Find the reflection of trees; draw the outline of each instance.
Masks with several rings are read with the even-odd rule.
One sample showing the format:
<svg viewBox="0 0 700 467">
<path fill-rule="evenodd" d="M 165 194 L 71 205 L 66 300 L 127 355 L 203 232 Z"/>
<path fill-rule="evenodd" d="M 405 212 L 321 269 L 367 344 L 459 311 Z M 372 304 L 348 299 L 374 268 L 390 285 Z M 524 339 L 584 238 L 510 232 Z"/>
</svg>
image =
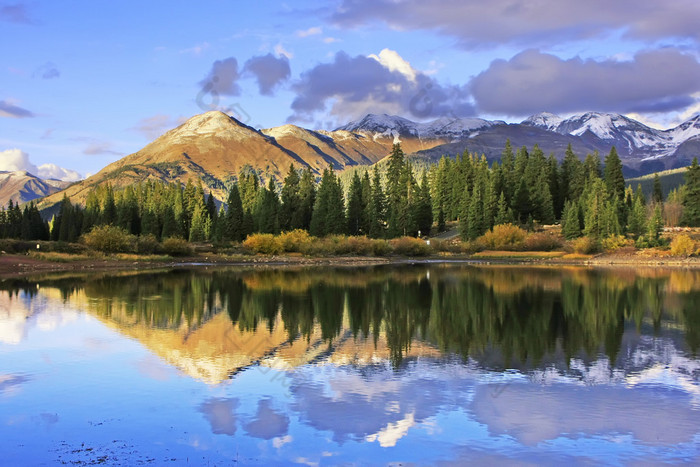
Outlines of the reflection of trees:
<svg viewBox="0 0 700 467">
<path fill-rule="evenodd" d="M 240 329 L 253 332 L 261 325 L 272 331 L 277 326 L 283 326 L 290 342 L 300 338 L 310 339 L 316 329 L 327 342 L 351 334 L 356 339 L 371 339 L 376 347 L 380 335 L 384 335 L 394 365 L 399 365 L 415 338 L 431 342 L 443 351 L 476 358 L 487 354 L 498 355 L 502 365 L 533 365 L 561 351 L 567 357 L 584 353 L 592 357 L 603 351 L 615 362 L 626 324 L 640 328 L 646 321 L 659 331 L 663 325 L 684 326 L 687 344 L 694 353 L 700 344 L 700 317 L 696 312 L 700 297 L 700 273 L 693 271 L 657 271 L 595 270 L 580 268 L 544 268 L 482 267 L 446 265 L 377 268 L 248 270 L 177 270 L 168 272 L 57 278 L 41 281 L 41 286 L 58 288 L 64 300 L 77 292 L 84 292 L 90 311 L 124 325 L 137 323 L 164 329 L 197 328 L 223 310 Z M 36 283 L 21 279 L 0 283 L 0 288 L 36 293 Z"/>
</svg>

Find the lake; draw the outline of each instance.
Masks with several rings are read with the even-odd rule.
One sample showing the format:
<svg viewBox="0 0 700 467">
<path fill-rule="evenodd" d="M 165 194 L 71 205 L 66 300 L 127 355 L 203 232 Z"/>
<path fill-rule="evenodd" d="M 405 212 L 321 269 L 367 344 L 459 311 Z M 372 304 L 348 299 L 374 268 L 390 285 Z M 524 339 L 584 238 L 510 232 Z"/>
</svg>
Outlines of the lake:
<svg viewBox="0 0 700 467">
<path fill-rule="evenodd" d="M 344 268 L 187 268 L 162 271 L 78 274 L 68 273 L 0 281 L 0 465 L 110 465 L 401 464 L 560 464 L 700 463 L 700 270 L 490 266 L 459 263 L 436 263 Z"/>
</svg>

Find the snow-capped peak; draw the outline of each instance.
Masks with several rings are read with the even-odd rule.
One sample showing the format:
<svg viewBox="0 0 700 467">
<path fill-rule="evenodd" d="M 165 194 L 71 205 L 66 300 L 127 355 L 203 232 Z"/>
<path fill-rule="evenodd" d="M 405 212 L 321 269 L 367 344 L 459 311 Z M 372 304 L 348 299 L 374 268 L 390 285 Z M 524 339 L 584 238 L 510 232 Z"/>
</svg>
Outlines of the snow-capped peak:
<svg viewBox="0 0 700 467">
<path fill-rule="evenodd" d="M 547 112 L 542 112 L 531 116 L 521 122 L 522 124 L 526 125 L 539 127 L 544 128 L 548 130 L 555 130 L 561 123 L 565 119 L 555 114 Z"/>
</svg>

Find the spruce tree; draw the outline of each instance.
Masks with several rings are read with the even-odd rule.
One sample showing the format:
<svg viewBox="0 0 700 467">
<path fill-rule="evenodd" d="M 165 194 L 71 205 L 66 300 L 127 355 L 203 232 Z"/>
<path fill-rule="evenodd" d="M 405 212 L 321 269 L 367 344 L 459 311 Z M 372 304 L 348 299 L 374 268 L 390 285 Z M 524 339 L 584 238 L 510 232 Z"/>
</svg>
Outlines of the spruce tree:
<svg viewBox="0 0 700 467">
<path fill-rule="evenodd" d="M 433 215 L 431 194 L 430 185 L 427 173 L 424 170 L 421 182 L 418 192 L 418 198 L 415 217 L 417 228 L 421 235 L 430 235 L 433 222 Z"/>
<path fill-rule="evenodd" d="M 301 208 L 300 187 L 300 179 L 299 174 L 294 165 L 290 163 L 289 171 L 284 180 L 280 195 L 281 202 L 279 214 L 279 222 L 281 231 L 288 231 L 294 229 L 293 223 L 293 219 L 297 219 L 299 215 L 298 212 Z"/>
<path fill-rule="evenodd" d="M 604 175 L 607 191 L 611 197 L 617 197 L 620 201 L 624 200 L 625 181 L 622 170 L 622 164 L 615 147 L 613 146 L 605 159 L 605 164 Z"/>
<path fill-rule="evenodd" d="M 494 225 L 500 225 L 509 223 L 513 223 L 512 214 L 508 207 L 505 196 L 504 192 L 502 191 L 499 196 L 498 201 L 496 213 L 494 221 Z"/>
<path fill-rule="evenodd" d="M 309 230 L 316 197 L 316 189 L 314 177 L 310 167 L 307 167 L 303 172 L 299 184 L 299 190 L 300 206 L 293 216 L 291 224 L 291 229 L 300 229 Z"/>
<path fill-rule="evenodd" d="M 700 227 L 700 167 L 696 156 L 692 162 L 691 166 L 687 170 L 685 174 L 685 182 L 683 201 L 682 200 L 683 210 L 681 224 L 692 227 Z"/>
<path fill-rule="evenodd" d="M 347 211 L 347 233 L 350 235 L 359 235 L 367 233 L 362 231 L 363 221 L 363 201 L 362 182 L 356 170 L 353 175 L 348 194 Z"/>
<path fill-rule="evenodd" d="M 227 200 L 228 209 L 226 213 L 225 223 L 225 227 L 223 231 L 223 240 L 227 241 L 240 242 L 244 239 L 244 228 L 243 224 L 244 220 L 244 214 L 242 202 L 238 187 L 238 183 L 234 183 L 230 190 Z"/>
<path fill-rule="evenodd" d="M 639 194 L 634 197 L 632 208 L 628 216 L 628 222 L 627 231 L 635 238 L 637 238 L 645 233 L 646 223 L 646 207 L 645 207 L 643 194 Z"/>
<path fill-rule="evenodd" d="M 382 186 L 380 173 L 377 165 L 375 165 L 373 170 L 372 191 L 372 196 L 370 204 L 368 205 L 369 221 L 369 236 L 373 238 L 383 238 L 385 234 L 386 214 L 386 208 L 385 195 Z"/>
<path fill-rule="evenodd" d="M 579 207 L 577 202 L 567 200 L 564 207 L 562 217 L 562 235 L 568 240 L 576 238 L 581 235 L 581 228 L 579 218 Z"/>
<path fill-rule="evenodd" d="M 653 181 L 652 200 L 655 203 L 662 203 L 664 199 L 662 186 L 660 180 L 658 173 L 655 173 Z"/>
</svg>

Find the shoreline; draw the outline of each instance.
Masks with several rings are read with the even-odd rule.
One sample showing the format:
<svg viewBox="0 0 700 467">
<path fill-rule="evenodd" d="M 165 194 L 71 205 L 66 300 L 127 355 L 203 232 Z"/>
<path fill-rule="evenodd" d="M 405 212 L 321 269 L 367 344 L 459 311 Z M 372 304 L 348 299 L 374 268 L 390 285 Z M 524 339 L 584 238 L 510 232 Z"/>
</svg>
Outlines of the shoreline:
<svg viewBox="0 0 700 467">
<path fill-rule="evenodd" d="M 284 255 L 266 256 L 262 255 L 230 257 L 210 254 L 168 259 L 143 257 L 71 258 L 61 261 L 54 261 L 24 254 L 0 254 L 0 280 L 54 272 L 93 272 L 126 271 L 191 267 L 263 266 L 274 267 L 299 266 L 326 266 L 349 267 L 397 264 L 448 263 L 453 262 L 492 265 L 567 266 L 596 267 L 656 267 L 686 269 L 700 269 L 700 258 L 666 257 L 644 257 L 614 254 L 602 254 L 583 258 L 539 257 L 535 255 L 519 257 L 509 256 L 503 252 L 494 252 L 493 257 L 487 254 L 473 255 L 439 255 L 415 257 L 392 256 L 388 257 L 343 256 L 323 257 L 308 257 L 297 255 Z"/>
</svg>

